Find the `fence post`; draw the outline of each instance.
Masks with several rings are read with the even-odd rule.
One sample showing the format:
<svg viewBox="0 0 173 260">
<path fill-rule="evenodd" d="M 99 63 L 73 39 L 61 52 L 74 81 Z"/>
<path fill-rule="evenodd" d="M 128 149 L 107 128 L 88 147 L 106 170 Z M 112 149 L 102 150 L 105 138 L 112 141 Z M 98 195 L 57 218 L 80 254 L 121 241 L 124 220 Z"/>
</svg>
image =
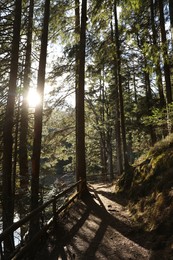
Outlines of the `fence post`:
<svg viewBox="0 0 173 260">
<path fill-rule="evenodd" d="M 0 259 L 3 260 L 4 258 L 2 247 L 2 242 L 0 242 Z"/>
<path fill-rule="evenodd" d="M 53 205 L 53 221 L 55 227 L 56 225 L 56 196 L 54 196 Z"/>
</svg>

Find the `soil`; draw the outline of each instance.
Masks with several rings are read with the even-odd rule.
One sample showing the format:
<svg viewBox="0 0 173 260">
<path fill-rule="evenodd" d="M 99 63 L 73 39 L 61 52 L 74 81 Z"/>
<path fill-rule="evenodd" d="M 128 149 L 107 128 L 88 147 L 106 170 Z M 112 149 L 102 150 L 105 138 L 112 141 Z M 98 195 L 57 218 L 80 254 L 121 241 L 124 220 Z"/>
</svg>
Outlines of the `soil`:
<svg viewBox="0 0 173 260">
<path fill-rule="evenodd" d="M 108 183 L 101 183 L 97 184 L 89 185 L 89 194 L 85 196 L 83 200 L 79 200 L 71 207 L 67 211 L 63 218 L 59 219 L 56 228 L 50 231 L 44 250 L 40 251 L 40 252 L 35 259 L 46 260 L 58 260 L 62 259 L 70 260 L 74 259 L 83 260 L 93 260 L 97 259 L 112 260 L 126 260 L 128 259 L 135 260 L 151 259 L 164 260 L 173 259 L 172 254 L 166 254 L 160 242 L 155 239 L 157 237 L 151 232 L 146 232 L 141 229 L 139 223 L 135 223 L 132 216 L 127 207 L 127 201 L 123 196 L 115 193 L 115 185 Z"/>
</svg>

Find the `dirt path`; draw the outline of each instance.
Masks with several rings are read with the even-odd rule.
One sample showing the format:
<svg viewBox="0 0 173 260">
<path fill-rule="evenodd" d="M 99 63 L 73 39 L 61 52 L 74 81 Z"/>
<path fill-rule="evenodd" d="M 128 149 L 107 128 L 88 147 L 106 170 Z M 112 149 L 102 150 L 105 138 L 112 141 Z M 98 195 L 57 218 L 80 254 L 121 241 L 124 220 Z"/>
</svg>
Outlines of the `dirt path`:
<svg viewBox="0 0 173 260">
<path fill-rule="evenodd" d="M 85 198 L 84 202 L 79 201 L 69 210 L 68 214 L 64 217 L 63 222 L 66 225 L 59 224 L 55 233 L 55 229 L 48 240 L 47 249 L 41 257 L 36 259 L 56 260 L 65 259 L 69 260 L 74 259 L 85 260 L 104 259 L 112 260 L 125 259 L 123 260 L 132 259 L 140 260 L 147 259 L 166 259 L 162 256 L 159 257 L 150 250 L 151 246 L 149 234 L 144 234 L 137 228 L 133 222 L 129 212 L 126 207 L 125 201 L 122 197 L 118 197 L 113 191 L 113 186 L 109 184 L 96 184 L 89 187 L 91 196 Z M 59 240 L 61 237 L 61 243 Z"/>
</svg>

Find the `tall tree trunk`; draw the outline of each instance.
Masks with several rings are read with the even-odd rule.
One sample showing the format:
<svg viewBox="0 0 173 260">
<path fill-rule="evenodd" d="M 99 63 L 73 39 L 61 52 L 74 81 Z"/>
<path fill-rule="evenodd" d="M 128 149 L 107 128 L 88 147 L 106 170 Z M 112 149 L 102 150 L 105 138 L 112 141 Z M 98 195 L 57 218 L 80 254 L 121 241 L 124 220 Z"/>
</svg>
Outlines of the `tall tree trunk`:
<svg viewBox="0 0 173 260">
<path fill-rule="evenodd" d="M 161 34 L 162 42 L 163 52 L 164 68 L 164 72 L 166 88 L 166 96 L 167 102 L 168 104 L 172 102 L 172 92 L 171 87 L 170 70 L 170 65 L 168 59 L 167 42 L 166 36 L 165 23 L 163 7 L 163 0 L 158 0 L 159 5 L 160 21 Z"/>
<path fill-rule="evenodd" d="M 170 19 L 171 29 L 172 43 L 172 49 L 173 47 L 173 1 L 171 0 L 169 0 L 169 7 Z"/>
<path fill-rule="evenodd" d="M 111 39 L 113 44 L 115 48 L 115 54 L 113 59 L 114 67 L 114 72 L 113 70 L 114 78 L 114 82 L 115 86 L 112 92 L 113 97 L 115 97 L 115 131 L 116 149 L 116 161 L 117 175 L 121 175 L 123 173 L 122 156 L 121 141 L 120 116 L 119 96 L 118 85 L 118 80 L 117 67 L 116 48 L 115 40 L 113 27 L 113 23 L 111 20 Z"/>
<path fill-rule="evenodd" d="M 79 77 L 79 50 L 80 32 L 80 5 L 79 0 L 75 0 L 75 42 L 76 46 L 75 63 L 75 82 L 76 104 L 76 132 L 77 134 L 78 125 L 77 127 L 78 122 L 77 118 L 78 112 L 77 113 L 78 105 L 77 107 L 78 99 Z M 79 181 L 80 177 L 77 172 L 76 174 L 76 180 Z M 78 138 L 76 133 L 76 146 L 77 144 L 77 138 Z M 77 150 L 77 147 L 76 148 Z"/>
<path fill-rule="evenodd" d="M 102 71 L 100 68 L 100 79 L 99 86 L 100 94 L 99 98 L 100 102 L 100 117 L 102 126 L 100 130 L 101 132 L 102 148 L 101 146 L 102 152 L 102 173 L 106 181 L 107 175 L 107 166 L 108 152 L 106 148 L 106 144 L 108 140 L 107 140 L 105 128 L 104 125 L 105 127 L 105 93 L 104 70 L 104 64 L 103 66 L 103 76 L 102 75 Z M 103 81 L 102 80 L 103 77 Z"/>
<path fill-rule="evenodd" d="M 13 223 L 13 213 L 14 215 L 13 208 L 14 200 L 12 188 L 13 185 L 12 180 L 12 162 L 13 140 L 13 136 L 14 114 L 15 101 L 16 91 L 17 80 L 18 66 L 18 58 L 19 50 L 20 34 L 21 20 L 21 16 L 22 0 L 16 0 L 15 5 L 15 15 L 13 33 L 13 37 L 11 55 L 11 61 L 9 81 L 9 90 L 7 100 L 7 105 L 5 114 L 5 118 L 3 130 L 3 185 L 2 196 L 3 218 L 3 231 Z M 9 253 L 13 248 L 14 243 L 13 241 L 13 237 L 5 240 L 4 243 L 4 249 L 5 255 Z"/>
<path fill-rule="evenodd" d="M 150 0 L 150 4 L 151 20 L 152 29 L 153 37 L 153 44 L 154 50 L 157 50 L 158 56 L 155 66 L 156 66 L 155 70 L 156 74 L 156 82 L 158 87 L 160 100 L 160 106 L 162 109 L 165 105 L 165 102 L 163 90 L 162 74 L 160 64 L 160 59 L 159 48 L 157 43 L 158 39 L 158 37 L 155 24 L 154 13 L 154 5 L 153 0 Z"/>
<path fill-rule="evenodd" d="M 82 5 L 81 26 L 80 36 L 79 63 L 79 85 L 76 92 L 76 169 L 77 179 L 80 179 L 85 182 L 83 183 L 82 188 L 85 192 L 87 190 L 86 183 L 86 170 L 85 149 L 85 119 L 84 100 L 84 96 L 85 74 L 85 57 L 86 35 L 86 30 L 87 8 L 87 0 L 82 0 Z"/>
<path fill-rule="evenodd" d="M 19 101 L 16 113 L 16 126 L 14 136 L 14 149 L 12 150 L 14 150 L 13 154 L 14 152 L 13 159 L 13 172 L 12 181 L 13 185 L 12 190 L 13 202 L 14 200 L 13 207 L 13 211 L 14 213 L 15 203 L 15 199 L 14 201 L 16 190 L 16 182 L 17 168 L 18 147 L 18 142 L 19 128 L 19 124 L 20 108 L 20 98 L 19 96 Z"/>
<path fill-rule="evenodd" d="M 114 176 L 113 173 L 113 160 L 112 156 L 113 158 L 112 149 L 112 131 L 110 128 L 107 132 L 107 142 L 108 158 L 108 170 L 110 181 L 113 181 Z"/>
<path fill-rule="evenodd" d="M 106 173 L 107 165 L 106 160 L 107 162 L 106 151 L 105 136 L 105 135 L 101 129 L 100 134 L 100 147 L 101 163 L 102 175 L 105 179 L 106 177 Z"/>
<path fill-rule="evenodd" d="M 146 94 L 146 100 L 148 116 L 151 116 L 152 108 L 152 97 L 151 88 L 149 72 L 147 70 L 147 60 L 145 56 L 144 57 L 144 61 L 145 67 L 144 74 L 145 78 Z M 148 131 L 151 138 L 151 145 L 155 145 L 154 144 L 156 141 L 156 136 L 155 131 L 153 127 L 154 126 L 150 124 L 148 127 Z"/>
<path fill-rule="evenodd" d="M 133 62 L 133 82 L 134 90 L 134 94 L 135 104 L 137 104 L 138 100 L 137 95 L 137 91 L 136 80 L 135 69 L 134 60 Z"/>
<path fill-rule="evenodd" d="M 170 20 L 171 32 L 172 46 L 172 51 L 173 49 L 173 1 L 171 0 L 169 0 L 169 6 Z M 173 88 L 173 55 L 172 53 L 170 59 L 171 57 L 171 65 L 170 63 L 171 69 L 171 76 L 172 90 Z"/>
<path fill-rule="evenodd" d="M 28 106 L 27 97 L 29 89 L 30 78 L 31 68 L 31 54 L 32 36 L 33 20 L 34 0 L 30 0 L 29 13 L 29 18 L 27 32 L 27 37 L 26 56 L 24 74 L 24 82 L 23 95 L 23 99 L 21 113 L 20 139 L 19 152 L 19 156 L 20 176 L 20 185 L 21 191 L 25 191 L 28 187 L 29 182 L 28 169 L 28 151 L 27 147 L 28 129 Z"/>
<path fill-rule="evenodd" d="M 120 114 L 120 107 L 119 98 L 118 83 L 117 66 L 116 60 L 114 58 L 114 67 L 115 85 L 115 122 L 116 144 L 116 148 L 117 166 L 117 174 L 120 175 L 123 173 L 123 165 L 122 154 L 121 137 L 121 131 Z"/>
<path fill-rule="evenodd" d="M 127 150 L 126 137 L 125 123 L 123 97 L 122 85 L 121 68 L 121 59 L 120 50 L 119 35 L 118 22 L 117 13 L 117 9 L 116 0 L 114 0 L 114 10 L 115 26 L 116 44 L 117 63 L 117 67 L 118 85 L 119 95 L 120 109 L 121 127 L 122 138 L 123 150 L 124 169 L 125 173 L 127 173 L 129 166 Z"/>
<path fill-rule="evenodd" d="M 31 211 L 39 206 L 39 182 L 40 162 L 41 148 L 42 128 L 43 106 L 44 87 L 45 83 L 45 79 L 46 59 L 47 54 L 48 34 L 49 17 L 50 9 L 50 0 L 45 0 L 44 20 L 43 25 L 41 44 L 41 49 L 39 63 L 38 77 L 37 84 L 37 90 L 41 98 L 41 104 L 37 106 L 36 106 L 35 110 L 34 121 L 34 141 L 33 145 L 32 164 L 32 169 L 31 190 Z M 36 219 L 30 222 L 30 237 L 34 236 L 35 231 L 39 229 L 39 226 L 38 219 Z"/>
</svg>

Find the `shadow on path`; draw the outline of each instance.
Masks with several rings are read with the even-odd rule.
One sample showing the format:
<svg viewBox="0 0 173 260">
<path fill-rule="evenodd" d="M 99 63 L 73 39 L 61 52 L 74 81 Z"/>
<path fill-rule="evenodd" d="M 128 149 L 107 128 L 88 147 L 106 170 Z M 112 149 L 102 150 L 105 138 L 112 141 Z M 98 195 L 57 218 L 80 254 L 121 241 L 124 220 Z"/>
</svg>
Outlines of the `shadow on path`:
<svg viewBox="0 0 173 260">
<path fill-rule="evenodd" d="M 125 197 L 121 197 L 125 195 L 123 195 L 120 193 L 114 193 L 110 192 L 112 191 L 108 192 L 102 190 L 98 190 L 97 192 L 98 196 L 100 194 L 105 197 L 109 199 L 110 200 L 115 203 L 115 202 L 125 207 L 126 206 L 128 205 L 128 199 Z"/>
<path fill-rule="evenodd" d="M 152 232 L 145 232 L 141 230 L 137 227 L 132 227 L 121 221 L 114 216 L 109 213 L 106 209 L 97 204 L 90 194 L 87 197 L 83 198 L 83 200 L 89 209 L 95 213 L 102 221 L 106 223 L 114 229 L 121 233 L 124 236 L 132 240 L 139 245 L 147 249 L 151 249 L 151 246 Z M 109 193 L 103 192 L 104 191 L 99 192 L 94 191 L 97 195 L 97 197 L 99 193 L 106 197 L 110 199 Z M 122 205 L 126 205 L 124 202 L 123 204 L 121 199 L 116 200 L 116 201 Z M 114 202 L 113 198 L 112 196 L 112 199 Z M 146 239 L 147 236 L 147 241 Z M 114 198 L 115 199 L 115 195 Z"/>
<path fill-rule="evenodd" d="M 47 246 L 48 250 L 42 253 L 42 260 L 53 260 L 61 259 L 65 260 L 76 259 L 86 259 L 90 260 L 99 259 L 99 254 L 104 259 L 114 260 L 119 259 L 155 259 L 153 258 L 149 258 L 146 252 L 144 258 L 140 255 L 142 247 L 145 252 L 151 250 L 153 235 L 152 233 L 144 232 L 125 223 L 108 212 L 99 196 L 101 194 L 113 201 L 117 199 L 110 192 L 90 190 L 92 191 L 82 198 L 83 202 L 79 201 L 69 210 L 69 215 L 67 219 L 63 219 L 62 222 L 58 222 L 56 228 L 49 234 L 49 238 L 47 242 Z M 115 239 L 119 239 L 119 236 L 124 237 L 124 241 L 121 246 L 120 249 L 118 244 L 115 248 Z M 134 252 L 134 257 L 129 255 L 133 253 L 130 247 L 133 246 L 137 248 L 137 252 Z M 108 237 L 105 237 L 107 233 L 106 233 L 109 227 Z M 116 201 L 120 202 L 120 198 Z"/>
</svg>

